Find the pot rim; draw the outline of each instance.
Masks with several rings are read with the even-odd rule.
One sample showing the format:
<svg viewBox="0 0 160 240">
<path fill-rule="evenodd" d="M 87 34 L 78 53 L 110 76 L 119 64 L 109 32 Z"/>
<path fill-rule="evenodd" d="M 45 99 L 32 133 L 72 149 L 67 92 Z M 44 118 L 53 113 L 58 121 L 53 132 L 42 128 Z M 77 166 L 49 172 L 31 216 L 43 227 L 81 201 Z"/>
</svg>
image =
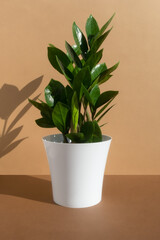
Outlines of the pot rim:
<svg viewBox="0 0 160 240">
<path fill-rule="evenodd" d="M 110 141 L 112 141 L 112 137 L 111 137 L 107 135 L 102 135 L 102 141 L 100 142 L 84 143 L 65 143 L 59 140 L 59 141 L 56 141 L 56 136 L 58 139 L 58 136 L 60 140 L 60 137 L 62 140 L 63 136 L 62 134 L 53 134 L 49 135 L 42 137 L 42 140 L 46 142 L 51 142 L 55 144 L 56 144 L 60 145 L 58 144 L 71 145 L 69 144 L 74 145 L 78 146 L 76 145 L 82 145 L 80 146 L 84 145 L 88 145 L 92 144 L 97 145 L 95 144 L 100 144 Z"/>
</svg>

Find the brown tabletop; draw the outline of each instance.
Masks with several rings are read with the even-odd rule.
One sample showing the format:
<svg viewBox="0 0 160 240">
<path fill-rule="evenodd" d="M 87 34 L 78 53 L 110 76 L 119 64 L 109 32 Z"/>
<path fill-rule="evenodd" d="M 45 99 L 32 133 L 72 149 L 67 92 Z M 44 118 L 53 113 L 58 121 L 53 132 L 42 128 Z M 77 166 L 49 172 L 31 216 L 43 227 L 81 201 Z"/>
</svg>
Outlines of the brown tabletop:
<svg viewBox="0 0 160 240">
<path fill-rule="evenodd" d="M 0 176 L 0 240 L 57 240 L 105 240 L 160 240 L 160 176 L 105 176 L 104 181 L 103 194 L 103 198 L 101 203 L 93 207 L 82 209 L 75 209 L 65 208 L 57 205 L 52 202 L 51 184 L 49 176 Z"/>
</svg>

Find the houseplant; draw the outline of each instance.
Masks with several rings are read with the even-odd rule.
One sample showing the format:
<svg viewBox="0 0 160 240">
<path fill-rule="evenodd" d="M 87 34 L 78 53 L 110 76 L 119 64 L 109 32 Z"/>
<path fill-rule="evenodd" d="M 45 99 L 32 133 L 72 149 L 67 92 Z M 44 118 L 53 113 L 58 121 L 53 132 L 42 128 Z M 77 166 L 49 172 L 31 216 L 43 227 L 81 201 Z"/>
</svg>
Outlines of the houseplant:
<svg viewBox="0 0 160 240">
<path fill-rule="evenodd" d="M 108 69 L 105 63 L 99 63 L 102 57 L 103 49 L 99 48 L 110 32 L 112 28 L 108 30 L 107 29 L 114 16 L 114 14 L 100 29 L 94 17 L 90 14 L 85 26 L 87 39 L 74 21 L 72 28 L 75 45 L 71 46 L 68 42 L 65 42 L 67 54 L 57 48 L 53 44 L 49 44 L 48 51 L 48 58 L 52 66 L 61 74 L 65 77 L 68 82 L 67 87 L 57 80 L 51 79 L 45 90 L 45 102 L 41 101 L 37 102 L 29 99 L 30 103 L 40 110 L 41 118 L 36 120 L 38 126 L 46 128 L 58 128 L 61 134 L 52 135 L 44 137 L 43 139 L 47 154 L 51 174 L 53 191 L 53 197 L 55 202 L 61 205 L 69 207 L 86 207 L 94 205 L 101 201 L 102 186 L 106 159 L 111 141 L 110 137 L 102 135 L 101 128 L 104 124 L 100 125 L 99 123 L 102 118 L 113 106 L 109 106 L 118 93 L 118 91 L 106 91 L 100 94 L 100 85 L 108 81 L 112 75 L 110 74 L 118 67 L 118 63 Z"/>
</svg>

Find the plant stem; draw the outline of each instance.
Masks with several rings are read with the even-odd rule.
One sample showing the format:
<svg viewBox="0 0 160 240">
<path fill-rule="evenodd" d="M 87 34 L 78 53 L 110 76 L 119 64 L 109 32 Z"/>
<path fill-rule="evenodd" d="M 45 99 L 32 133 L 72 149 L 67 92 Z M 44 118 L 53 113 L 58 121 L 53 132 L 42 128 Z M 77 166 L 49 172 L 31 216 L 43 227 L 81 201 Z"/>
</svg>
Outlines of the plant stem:
<svg viewBox="0 0 160 240">
<path fill-rule="evenodd" d="M 68 143 L 67 137 L 66 137 L 64 133 L 63 134 L 63 139 L 64 137 L 63 143 Z"/>
</svg>

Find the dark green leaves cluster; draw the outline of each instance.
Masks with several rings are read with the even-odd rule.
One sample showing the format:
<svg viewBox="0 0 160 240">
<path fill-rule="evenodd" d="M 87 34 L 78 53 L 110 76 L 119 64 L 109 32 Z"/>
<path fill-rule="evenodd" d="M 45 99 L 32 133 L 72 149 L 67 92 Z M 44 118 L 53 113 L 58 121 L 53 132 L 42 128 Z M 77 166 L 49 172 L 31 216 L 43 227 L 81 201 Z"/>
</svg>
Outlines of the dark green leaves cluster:
<svg viewBox="0 0 160 240">
<path fill-rule="evenodd" d="M 46 87 L 44 92 L 46 102 L 29 100 L 34 106 L 40 110 L 41 118 L 36 120 L 38 126 L 47 128 L 56 127 L 63 134 L 65 143 L 69 139 L 75 143 L 82 143 L 97 142 L 102 140 L 102 134 L 99 126 L 99 122 L 102 118 L 113 106 L 109 106 L 118 93 L 118 91 L 113 91 L 111 90 L 101 93 L 99 86 L 109 80 L 113 71 L 117 68 L 119 63 L 116 63 L 113 67 L 108 68 L 105 63 L 101 62 L 103 51 L 100 47 L 110 32 L 112 28 L 108 30 L 107 29 L 114 16 L 114 14 L 100 29 L 94 17 L 91 14 L 87 20 L 85 28 L 87 38 L 74 21 L 72 28 L 75 45 L 71 46 L 67 41 L 65 43 L 66 53 L 56 47 L 52 44 L 49 44 L 48 51 L 48 58 L 52 66 L 65 77 L 68 82 L 67 86 L 65 86 L 59 81 L 52 79 Z"/>
</svg>

